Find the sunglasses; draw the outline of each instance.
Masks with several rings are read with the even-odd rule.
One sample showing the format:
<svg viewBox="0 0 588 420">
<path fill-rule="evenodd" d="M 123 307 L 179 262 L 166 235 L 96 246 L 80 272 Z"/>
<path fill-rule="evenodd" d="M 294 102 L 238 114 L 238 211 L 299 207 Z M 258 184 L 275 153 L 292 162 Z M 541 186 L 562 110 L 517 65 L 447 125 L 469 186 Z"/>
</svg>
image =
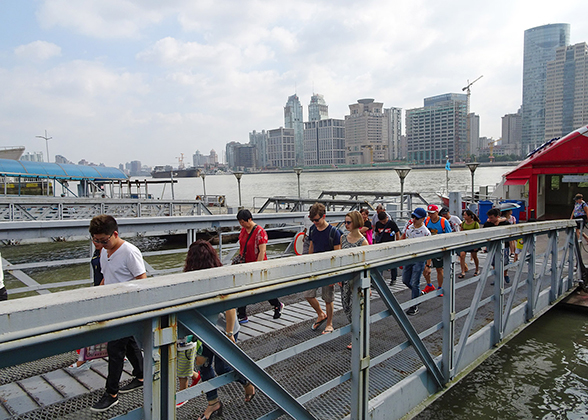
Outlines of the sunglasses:
<svg viewBox="0 0 588 420">
<path fill-rule="evenodd" d="M 322 219 L 320 218 L 315 218 L 317 219 L 309 218 L 312 222 L 317 223 Z"/>
<path fill-rule="evenodd" d="M 95 244 L 100 244 L 104 245 L 108 244 L 109 241 L 113 235 L 112 233 L 106 240 L 99 240 L 93 237 L 92 238 L 92 242 L 97 243 Z"/>
<path fill-rule="evenodd" d="M 349 225 L 353 223 L 352 221 L 345 221 L 345 225 Z"/>
</svg>

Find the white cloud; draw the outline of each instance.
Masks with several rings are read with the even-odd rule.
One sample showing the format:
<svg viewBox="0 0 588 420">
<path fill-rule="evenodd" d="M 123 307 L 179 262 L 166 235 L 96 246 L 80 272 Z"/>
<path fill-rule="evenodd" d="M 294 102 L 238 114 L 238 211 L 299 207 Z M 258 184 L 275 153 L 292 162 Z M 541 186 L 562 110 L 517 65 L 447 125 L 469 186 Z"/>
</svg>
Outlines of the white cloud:
<svg viewBox="0 0 588 420">
<path fill-rule="evenodd" d="M 29 60 L 36 61 L 42 61 L 47 60 L 51 58 L 61 56 L 61 48 L 53 43 L 38 40 L 25 45 L 21 45 L 15 48 L 14 52 L 17 57 Z"/>
</svg>

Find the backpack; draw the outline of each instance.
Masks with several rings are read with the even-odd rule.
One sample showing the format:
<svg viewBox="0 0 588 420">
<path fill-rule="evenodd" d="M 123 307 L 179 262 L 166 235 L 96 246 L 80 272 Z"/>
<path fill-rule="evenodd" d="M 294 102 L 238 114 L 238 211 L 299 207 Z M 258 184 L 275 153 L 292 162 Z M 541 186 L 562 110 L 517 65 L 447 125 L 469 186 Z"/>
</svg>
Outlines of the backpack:
<svg viewBox="0 0 588 420">
<path fill-rule="evenodd" d="M 443 233 L 445 233 L 445 223 L 447 220 L 443 217 L 439 217 L 441 221 L 441 226 L 443 230 L 442 234 Z M 430 217 L 427 216 L 426 220 L 425 218 L 424 226 L 427 227 L 428 222 L 430 221 Z"/>
</svg>

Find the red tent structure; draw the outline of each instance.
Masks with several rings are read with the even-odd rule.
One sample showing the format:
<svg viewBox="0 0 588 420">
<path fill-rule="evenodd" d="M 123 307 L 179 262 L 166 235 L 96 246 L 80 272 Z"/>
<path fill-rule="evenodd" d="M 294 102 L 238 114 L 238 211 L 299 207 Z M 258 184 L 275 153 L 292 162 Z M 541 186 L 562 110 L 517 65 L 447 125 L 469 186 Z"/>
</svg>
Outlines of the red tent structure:
<svg viewBox="0 0 588 420">
<path fill-rule="evenodd" d="M 573 198 L 577 193 L 581 193 L 588 198 L 588 126 L 584 126 L 561 138 L 550 140 L 534 151 L 514 169 L 504 175 L 504 189 L 506 193 L 506 198 L 519 198 L 527 201 L 527 218 L 548 219 L 569 218 L 573 207 Z"/>
</svg>

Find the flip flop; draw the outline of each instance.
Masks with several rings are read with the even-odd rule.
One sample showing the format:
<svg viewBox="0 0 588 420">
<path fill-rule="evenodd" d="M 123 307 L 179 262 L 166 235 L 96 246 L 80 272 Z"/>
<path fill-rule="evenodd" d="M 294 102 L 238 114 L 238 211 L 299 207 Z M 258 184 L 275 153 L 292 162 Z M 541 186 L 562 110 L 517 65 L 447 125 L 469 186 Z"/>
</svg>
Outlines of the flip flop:
<svg viewBox="0 0 588 420">
<path fill-rule="evenodd" d="M 478 276 L 480 274 L 478 270 L 476 272 L 475 270 L 474 276 Z"/>
<path fill-rule="evenodd" d="M 323 335 L 333 333 L 334 330 L 333 327 L 326 327 L 324 331 L 322 333 Z"/>
<path fill-rule="evenodd" d="M 319 321 L 315 322 L 311 328 L 314 331 L 318 329 L 327 319 L 326 316 L 325 318 Z"/>
<path fill-rule="evenodd" d="M 465 276 L 466 275 L 462 273 L 458 275 L 459 280 L 460 279 L 463 279 Z"/>
<path fill-rule="evenodd" d="M 345 347 L 349 350 L 352 350 L 352 344 L 349 344 Z"/>
</svg>

